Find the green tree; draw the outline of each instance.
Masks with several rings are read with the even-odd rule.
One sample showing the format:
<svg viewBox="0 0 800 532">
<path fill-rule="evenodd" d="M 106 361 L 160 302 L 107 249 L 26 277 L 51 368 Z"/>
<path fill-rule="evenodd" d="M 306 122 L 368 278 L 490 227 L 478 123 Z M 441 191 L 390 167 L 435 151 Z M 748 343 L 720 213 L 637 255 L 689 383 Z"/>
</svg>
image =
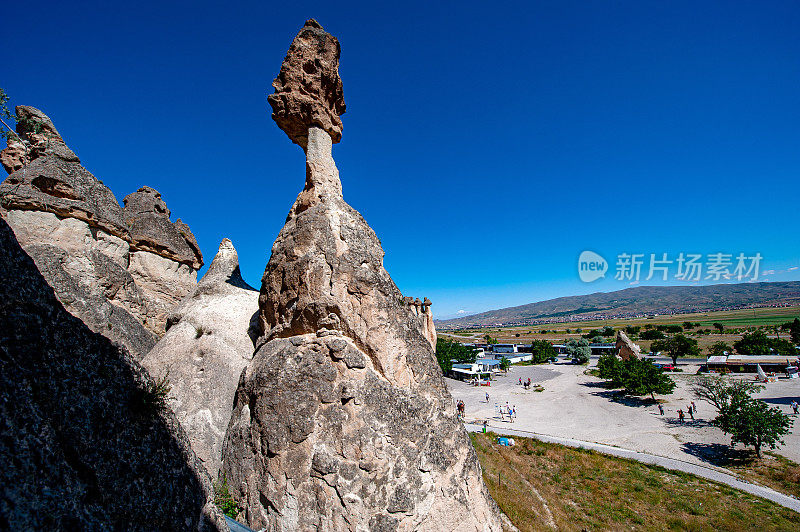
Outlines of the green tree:
<svg viewBox="0 0 800 532">
<path fill-rule="evenodd" d="M 630 326 L 630 325 L 625 327 L 625 333 L 629 335 L 633 335 L 638 334 L 642 327 L 638 326 Z"/>
<path fill-rule="evenodd" d="M 453 360 L 457 363 L 474 363 L 477 358 L 477 352 L 474 348 L 466 346 L 454 340 L 448 338 L 438 337 L 436 347 L 436 358 L 444 374 L 448 374 L 452 369 Z"/>
<path fill-rule="evenodd" d="M 761 458 L 761 448 L 766 446 L 772 449 L 783 443 L 782 436 L 788 433 L 792 423 L 791 419 L 778 408 L 769 406 L 765 402 L 751 397 L 753 393 L 763 389 L 763 386 L 744 381 L 727 381 L 720 377 L 706 377 L 696 382 L 692 389 L 696 397 L 713 405 L 719 413 L 712 423 L 731 436 L 731 444 L 740 443 L 754 447 L 757 456 Z"/>
<path fill-rule="evenodd" d="M 571 339 L 566 344 L 566 352 L 579 364 L 587 364 L 589 361 L 591 350 L 589 346 L 589 343 L 586 339 L 582 338 L 580 339 Z"/>
<path fill-rule="evenodd" d="M 600 356 L 598 360 L 597 367 L 599 377 L 603 379 L 609 380 L 612 385 L 616 387 L 621 386 L 620 374 L 622 362 L 615 354 L 606 353 Z"/>
<path fill-rule="evenodd" d="M 654 341 L 651 345 L 651 350 L 655 352 L 658 351 L 663 351 L 672 359 L 673 364 L 677 364 L 677 358 L 699 355 L 699 350 L 697 340 L 689 338 L 682 334 L 678 334 L 661 340 Z"/>
<path fill-rule="evenodd" d="M 598 362 L 598 372 L 601 378 L 608 380 L 610 385 L 616 388 L 622 388 L 627 395 L 649 395 L 655 400 L 654 394 L 658 393 L 664 395 L 671 394 L 676 386 L 675 382 L 658 367 L 647 360 L 634 358 L 623 360 L 618 359 L 615 355 L 607 354 L 601 356 Z"/>
<path fill-rule="evenodd" d="M 796 317 L 793 321 L 788 324 L 788 328 L 790 336 L 791 342 L 796 345 L 800 345 L 800 320 Z"/>
<path fill-rule="evenodd" d="M 640 334 L 640 338 L 644 340 L 655 340 L 662 339 L 666 336 L 662 332 L 655 329 L 647 329 Z"/>
<path fill-rule="evenodd" d="M 231 495 L 228 486 L 225 476 L 224 475 L 213 484 L 214 492 L 214 503 L 225 515 L 235 520 L 239 511 L 238 505 Z"/>
<path fill-rule="evenodd" d="M 551 343 L 545 340 L 534 340 L 531 347 L 532 355 L 532 362 L 536 364 L 544 363 L 550 358 L 557 357 L 557 352 Z"/>
<path fill-rule="evenodd" d="M 772 340 L 768 338 L 765 332 L 760 330 L 755 331 L 750 333 L 746 333 L 739 341 L 734 342 L 734 347 L 738 353 L 746 355 L 767 355 L 771 354 Z"/>
<path fill-rule="evenodd" d="M 792 422 L 778 407 L 771 407 L 761 400 L 749 398 L 734 409 L 722 416 L 717 424 L 724 432 L 730 434 L 732 444 L 741 443 L 747 446 L 753 446 L 756 452 L 757 457 L 761 457 L 761 446 L 768 446 L 771 450 L 784 443 L 781 437 L 789 432 Z"/>
<path fill-rule="evenodd" d="M 727 353 L 731 353 L 733 348 L 723 341 L 718 341 L 707 347 L 709 356 L 721 356 Z"/>
<path fill-rule="evenodd" d="M 718 323 L 713 323 L 713 327 L 717 329 L 719 333 L 722 333 L 724 330 L 724 325 L 721 323 L 720 323 L 716 322 Z"/>
<path fill-rule="evenodd" d="M 508 360 L 505 356 L 501 358 L 499 365 L 500 369 L 504 371 L 505 372 L 510 368 L 511 364 L 509 360 Z"/>
<path fill-rule="evenodd" d="M 630 358 L 622 362 L 620 374 L 620 380 L 625 393 L 631 395 L 644 395 L 649 394 L 654 401 L 655 399 L 654 394 L 657 393 L 664 395 L 671 394 L 676 386 L 675 382 L 668 376 L 664 374 L 662 369 L 658 367 L 648 360 L 634 358 Z"/>
</svg>

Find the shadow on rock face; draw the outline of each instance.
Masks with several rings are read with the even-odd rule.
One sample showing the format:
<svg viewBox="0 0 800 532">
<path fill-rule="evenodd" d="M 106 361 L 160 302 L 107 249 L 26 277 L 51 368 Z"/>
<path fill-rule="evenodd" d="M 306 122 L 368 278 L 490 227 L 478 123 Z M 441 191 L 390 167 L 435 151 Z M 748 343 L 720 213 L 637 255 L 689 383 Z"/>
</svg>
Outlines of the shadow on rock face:
<svg viewBox="0 0 800 532">
<path fill-rule="evenodd" d="M 0 502 L 0 529 L 31 530 L 224 530 L 224 522 L 212 504 L 209 478 L 189 448 L 186 438 L 166 404 L 163 390 L 122 347 L 93 332 L 63 308 L 29 256 L 23 252 L 6 222 L 0 219 L 0 464 L 0 483 L 4 490 Z"/>
</svg>

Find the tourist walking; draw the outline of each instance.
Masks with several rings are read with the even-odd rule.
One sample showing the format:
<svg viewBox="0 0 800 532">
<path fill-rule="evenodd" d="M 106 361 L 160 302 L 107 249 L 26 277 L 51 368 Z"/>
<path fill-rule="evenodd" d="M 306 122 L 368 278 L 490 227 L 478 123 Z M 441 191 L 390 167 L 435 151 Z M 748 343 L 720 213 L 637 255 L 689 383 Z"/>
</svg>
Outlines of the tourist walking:
<svg viewBox="0 0 800 532">
<path fill-rule="evenodd" d="M 690 405 L 687 407 L 687 411 L 692 421 L 693 419 L 694 421 L 693 409 L 692 405 Z"/>
<path fill-rule="evenodd" d="M 490 399 L 489 394 L 487 391 L 485 395 L 486 401 L 487 405 L 488 404 Z"/>
<path fill-rule="evenodd" d="M 483 433 L 485 433 L 487 432 L 488 420 L 484 420 L 483 425 Z"/>
<path fill-rule="evenodd" d="M 694 401 L 691 402 L 691 403 L 693 411 L 696 415 L 697 412 L 697 408 L 696 405 Z"/>
<path fill-rule="evenodd" d="M 676 412 L 678 413 L 678 418 L 680 423 L 683 423 L 685 419 L 685 417 L 684 413 L 682 409 L 680 409 Z"/>
<path fill-rule="evenodd" d="M 660 415 L 663 416 L 664 414 L 664 410 L 663 405 L 659 404 L 658 403 L 658 407 Z"/>
<path fill-rule="evenodd" d="M 800 407 L 797 402 L 798 401 L 792 401 L 791 406 L 794 414 L 797 415 L 800 408 Z"/>
</svg>

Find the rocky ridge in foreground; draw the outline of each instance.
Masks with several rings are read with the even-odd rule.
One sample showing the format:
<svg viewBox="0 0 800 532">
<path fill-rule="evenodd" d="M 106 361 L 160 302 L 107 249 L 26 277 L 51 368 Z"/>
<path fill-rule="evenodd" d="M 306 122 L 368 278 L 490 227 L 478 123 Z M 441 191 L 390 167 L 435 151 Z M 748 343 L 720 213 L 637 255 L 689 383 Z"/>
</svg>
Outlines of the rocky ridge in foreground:
<svg viewBox="0 0 800 532">
<path fill-rule="evenodd" d="M 216 531 L 229 530 L 213 503 L 210 479 L 190 448 L 184 432 L 158 393 L 158 386 L 125 349 L 94 332 L 64 309 L 30 257 L 21 248 L 7 223 L 0 218 L 0 416 L 0 482 L 3 488 L 0 498 L 0 528 L 15 530 L 178 530 Z"/>
</svg>

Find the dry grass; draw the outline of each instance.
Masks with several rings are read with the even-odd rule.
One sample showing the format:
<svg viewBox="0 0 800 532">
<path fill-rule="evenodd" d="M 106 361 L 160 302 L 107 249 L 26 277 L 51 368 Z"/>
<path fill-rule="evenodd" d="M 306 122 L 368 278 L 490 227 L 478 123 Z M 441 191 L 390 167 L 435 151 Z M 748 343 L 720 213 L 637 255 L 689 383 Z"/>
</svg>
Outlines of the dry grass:
<svg viewBox="0 0 800 532">
<path fill-rule="evenodd" d="M 525 438 L 516 438 L 516 447 L 502 447 L 494 443 L 496 435 L 490 434 L 471 434 L 490 492 L 500 507 L 521 531 L 548 530 L 550 521 L 560 530 L 797 530 L 800 514 L 760 498 L 694 476 L 583 450 L 545 443 Z"/>
<path fill-rule="evenodd" d="M 737 475 L 748 480 L 771 488 L 775 490 L 795 497 L 800 498 L 800 465 L 775 453 L 766 452 L 761 460 L 756 459 L 754 453 L 749 453 L 751 458 L 740 463 L 725 464 L 725 467 Z"/>
</svg>

